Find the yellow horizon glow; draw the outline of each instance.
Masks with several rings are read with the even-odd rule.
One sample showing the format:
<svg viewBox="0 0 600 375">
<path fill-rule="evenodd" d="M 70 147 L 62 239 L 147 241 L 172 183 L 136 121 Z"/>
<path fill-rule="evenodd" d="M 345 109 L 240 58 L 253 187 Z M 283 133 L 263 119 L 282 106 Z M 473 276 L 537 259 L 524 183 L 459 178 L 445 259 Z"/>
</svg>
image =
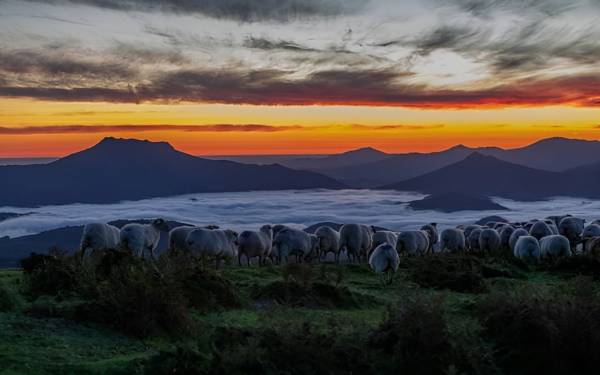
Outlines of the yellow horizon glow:
<svg viewBox="0 0 600 375">
<path fill-rule="evenodd" d="M 245 132 L 119 131 L 107 133 L 89 133 L 0 135 L 0 157 L 23 157 L 62 156 L 91 146 L 106 136 L 146 139 L 169 142 L 179 150 L 196 155 L 316 154 L 335 153 L 368 146 L 392 153 L 439 151 L 458 144 L 474 147 L 491 146 L 510 148 L 524 146 L 543 138 L 559 136 L 583 139 L 600 139 L 600 129 L 595 128 L 600 122 L 600 108 L 587 108 L 563 106 L 472 109 L 414 109 L 394 107 L 310 106 L 265 106 L 210 104 L 132 104 L 56 102 L 25 99 L 0 99 L 0 126 L 10 128 L 57 125 L 125 125 L 132 124 L 159 125 L 258 124 L 284 126 L 299 125 L 304 128 L 274 132 Z M 379 130 L 351 127 L 356 124 L 370 126 L 395 125 L 424 126 L 424 129 L 395 129 Z"/>
</svg>

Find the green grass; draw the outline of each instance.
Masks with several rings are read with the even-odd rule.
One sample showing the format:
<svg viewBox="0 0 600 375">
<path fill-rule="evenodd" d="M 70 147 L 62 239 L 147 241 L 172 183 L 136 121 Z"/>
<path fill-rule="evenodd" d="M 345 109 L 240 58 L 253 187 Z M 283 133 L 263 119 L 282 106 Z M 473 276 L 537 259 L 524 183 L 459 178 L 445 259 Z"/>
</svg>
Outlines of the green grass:
<svg viewBox="0 0 600 375">
<path fill-rule="evenodd" d="M 453 337 L 472 337 L 471 332 L 479 332 L 481 328 L 471 311 L 478 301 L 491 293 L 503 292 L 534 291 L 541 296 L 559 293 L 569 293 L 574 290 L 573 279 L 540 271 L 525 272 L 523 278 L 488 278 L 484 280 L 487 291 L 479 293 L 462 293 L 441 288 L 437 289 L 419 287 L 412 276 L 413 269 L 401 268 L 391 286 L 383 286 L 366 265 L 312 265 L 309 277 L 311 283 L 338 284 L 360 302 L 358 306 L 343 308 L 327 308 L 315 306 L 287 306 L 271 300 L 255 300 L 256 291 L 282 281 L 284 277 L 282 268 L 274 266 L 243 268 L 229 267 L 219 272 L 232 283 L 242 302 L 241 307 L 225 308 L 205 313 L 193 309 L 190 316 L 199 326 L 199 336 L 222 329 L 255 331 L 296 322 L 309 322 L 315 331 L 327 331 L 335 321 L 343 333 L 376 329 L 385 317 L 388 306 L 416 296 L 443 300 L 445 311 L 451 318 L 449 328 Z M 0 374 L 67 374 L 144 373 L 144 363 L 163 351 L 170 351 L 176 344 L 201 338 L 166 335 L 153 336 L 142 339 L 131 337 L 101 325 L 64 318 L 61 308 L 67 310 L 78 303 L 75 297 L 31 297 L 26 294 L 24 274 L 17 270 L 0 271 L 0 286 L 19 295 L 23 303 L 17 303 L 10 311 L 0 312 Z M 41 305 L 58 311 L 53 318 L 50 313 L 36 314 Z M 594 281 L 594 286 L 600 289 L 600 282 Z"/>
</svg>

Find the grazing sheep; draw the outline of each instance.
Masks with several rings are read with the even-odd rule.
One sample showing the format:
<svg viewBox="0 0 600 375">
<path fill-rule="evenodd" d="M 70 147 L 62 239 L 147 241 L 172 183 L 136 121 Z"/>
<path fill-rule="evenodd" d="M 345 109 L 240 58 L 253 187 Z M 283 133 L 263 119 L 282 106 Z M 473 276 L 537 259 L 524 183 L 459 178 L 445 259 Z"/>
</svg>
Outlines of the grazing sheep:
<svg viewBox="0 0 600 375">
<path fill-rule="evenodd" d="M 494 229 L 483 229 L 480 234 L 479 239 L 479 248 L 481 252 L 488 253 L 495 253 L 499 250 L 501 243 L 501 239 L 499 233 Z"/>
<path fill-rule="evenodd" d="M 561 220 L 558 227 L 560 234 L 564 236 L 568 239 L 571 246 L 572 251 L 575 252 L 577 244 L 581 241 L 581 234 L 583 231 L 585 223 L 585 219 L 582 219 L 574 217 L 566 217 Z"/>
<path fill-rule="evenodd" d="M 511 225 L 506 225 L 501 229 L 500 234 L 500 245 L 501 249 L 505 249 L 505 250 L 510 248 L 510 238 L 512 234 L 516 229 Z"/>
<path fill-rule="evenodd" d="M 529 235 L 534 237 L 538 240 L 546 236 L 552 235 L 553 233 L 548 224 L 543 221 L 536 221 L 531 227 L 529 231 Z"/>
<path fill-rule="evenodd" d="M 374 249 L 370 256 L 368 261 L 371 268 L 374 272 L 380 275 L 381 283 L 390 284 L 393 282 L 393 276 L 398 269 L 400 260 L 396 249 L 390 243 L 383 243 Z"/>
<path fill-rule="evenodd" d="M 469 238 L 472 231 L 476 229 L 481 229 L 482 227 L 481 225 L 473 224 L 465 227 L 463 231 L 464 233 L 465 239 L 468 239 Z"/>
<path fill-rule="evenodd" d="M 523 235 L 525 236 L 520 236 L 516 243 L 514 251 L 514 256 L 520 259 L 538 261 L 541 256 L 541 251 L 540 246 L 538 241 L 535 237 L 528 235 Z"/>
<path fill-rule="evenodd" d="M 591 224 L 585 227 L 582 233 L 582 238 L 583 248 L 585 249 L 586 242 L 591 238 L 600 236 L 600 225 L 591 223 L 593 224 Z"/>
<path fill-rule="evenodd" d="M 187 247 L 192 254 L 200 258 L 215 258 L 217 268 L 219 268 L 220 264 L 223 259 L 229 259 L 237 257 L 238 237 L 237 231 L 229 230 L 221 230 L 223 229 L 212 230 L 205 228 L 197 228 L 190 232 L 186 239 Z"/>
<path fill-rule="evenodd" d="M 238 238 L 239 245 L 238 246 L 238 263 L 241 267 L 241 255 L 246 255 L 247 265 L 250 266 L 250 258 L 259 257 L 259 266 L 263 263 L 266 258 L 270 255 L 272 247 L 273 237 L 273 228 L 269 225 L 264 225 L 257 231 L 243 231 Z"/>
<path fill-rule="evenodd" d="M 85 224 L 80 244 L 81 258 L 85 257 L 86 253 L 92 253 L 99 251 L 103 251 L 111 249 L 117 249 L 120 241 L 120 230 L 115 226 L 103 223 L 91 223 L 86 225 Z"/>
<path fill-rule="evenodd" d="M 539 241 L 541 252 L 541 256 L 545 258 L 548 257 L 558 257 L 562 256 L 569 257 L 573 255 L 570 248 L 570 244 L 567 238 L 561 235 L 551 235 L 543 238 Z"/>
<path fill-rule="evenodd" d="M 470 233 L 468 238 L 467 238 L 469 249 L 470 251 L 474 251 L 475 252 L 480 250 L 479 242 L 479 238 L 484 228 L 474 228 Z"/>
<path fill-rule="evenodd" d="M 442 231 L 440 239 L 440 251 L 442 252 L 446 251 L 456 253 L 465 251 L 465 237 L 463 231 L 459 229 L 453 229 L 449 228 Z"/>
<path fill-rule="evenodd" d="M 420 230 L 421 230 L 425 231 L 428 235 L 429 246 L 428 251 L 429 253 L 433 253 L 434 247 L 439 241 L 439 237 L 437 227 L 437 223 L 431 223 L 421 227 Z"/>
<path fill-rule="evenodd" d="M 190 232 L 197 228 L 193 226 L 181 226 L 173 229 L 169 232 L 169 249 L 172 251 L 177 251 L 186 252 L 188 251 L 187 246 L 186 239 Z"/>
<path fill-rule="evenodd" d="M 369 226 L 360 224 L 345 224 L 340 229 L 340 251 L 346 250 L 349 259 L 354 262 L 357 258 L 359 262 L 362 255 L 366 257 L 371 248 L 372 242 L 372 230 Z"/>
<path fill-rule="evenodd" d="M 517 228 L 511 235 L 509 241 L 509 246 L 510 250 L 514 252 L 516 244 L 518 240 L 521 236 L 525 236 L 529 235 L 529 233 L 526 229 L 522 228 Z"/>
<path fill-rule="evenodd" d="M 151 224 L 143 224 L 133 223 L 125 225 L 120 232 L 120 245 L 124 250 L 129 251 L 136 256 L 143 257 L 147 252 L 151 257 L 155 258 L 155 251 L 158 245 L 161 231 L 166 231 L 169 229 L 165 219 L 154 219 Z"/>
<path fill-rule="evenodd" d="M 593 237 L 588 239 L 585 243 L 584 252 L 591 255 L 596 256 L 600 255 L 600 236 L 596 237 Z"/>
<path fill-rule="evenodd" d="M 169 232 L 169 250 L 174 251 L 188 252 L 187 244 L 186 241 L 187 237 L 192 230 L 199 228 L 194 226 L 180 226 L 173 229 Z M 203 227 L 203 228 L 212 230 L 219 229 L 219 226 L 213 225 L 208 225 Z"/>
<path fill-rule="evenodd" d="M 399 254 L 416 255 L 423 255 L 428 251 L 429 247 L 429 243 L 428 236 L 427 232 L 420 230 L 415 231 L 404 231 L 399 233 L 396 248 Z"/>
<path fill-rule="evenodd" d="M 334 253 L 335 261 L 337 263 L 339 263 L 340 246 L 340 233 L 334 229 L 328 226 L 321 226 L 316 229 L 315 234 L 319 240 L 320 256 L 326 256 L 330 252 Z"/>
<path fill-rule="evenodd" d="M 550 220 L 558 227 L 560 223 L 563 219 L 568 217 L 572 217 L 572 215 L 568 214 L 564 215 L 560 215 L 550 216 L 546 217 L 546 219 Z"/>
<path fill-rule="evenodd" d="M 319 238 L 315 235 L 306 233 L 304 231 L 291 228 L 287 228 L 278 232 L 273 241 L 273 248 L 277 255 L 279 264 L 284 258 L 287 264 L 289 255 L 296 255 L 297 261 L 301 262 L 312 258 L 319 255 Z"/>
<path fill-rule="evenodd" d="M 371 250 L 373 250 L 382 244 L 387 243 L 391 245 L 395 248 L 397 241 L 397 234 L 393 232 L 389 231 L 377 231 L 373 228 L 375 232 L 372 237 L 372 246 Z"/>
</svg>

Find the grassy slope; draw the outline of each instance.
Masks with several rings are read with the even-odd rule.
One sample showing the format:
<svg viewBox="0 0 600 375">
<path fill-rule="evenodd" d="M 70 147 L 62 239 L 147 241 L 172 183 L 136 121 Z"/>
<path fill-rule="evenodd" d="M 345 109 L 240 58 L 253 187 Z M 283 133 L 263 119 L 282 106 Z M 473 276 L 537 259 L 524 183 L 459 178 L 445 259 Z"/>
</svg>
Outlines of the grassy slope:
<svg viewBox="0 0 600 375">
<path fill-rule="evenodd" d="M 257 328 L 292 321 L 311 321 L 316 327 L 325 326 L 329 320 L 334 319 L 349 329 L 369 329 L 380 323 L 385 313 L 386 306 L 393 303 L 406 294 L 423 294 L 443 296 L 453 317 L 451 329 L 458 334 L 464 329 L 478 329 L 477 324 L 466 313 L 480 295 L 422 288 L 409 279 L 407 270 L 400 270 L 393 285 L 386 287 L 381 286 L 376 276 L 371 273 L 367 266 L 314 266 L 313 271 L 318 277 L 323 273 L 332 278 L 338 267 L 344 267 L 345 271 L 340 285 L 347 287 L 361 301 L 357 308 L 333 309 L 282 306 L 264 301 L 256 301 L 250 297 L 257 286 L 283 279 L 279 267 L 228 268 L 223 271 L 224 275 L 233 282 L 246 303 L 244 308 L 206 314 L 195 313 L 193 317 L 207 327 Z M 140 359 L 147 358 L 162 349 L 168 349 L 177 338 L 156 338 L 149 340 L 137 340 L 93 324 L 79 324 L 59 318 L 40 318 L 24 313 L 32 304 L 23 300 L 15 312 L 0 312 L 0 373 L 114 373 L 120 371 L 127 373 L 135 372 Z M 531 272 L 523 279 L 494 278 L 485 280 L 491 291 L 507 291 L 524 288 L 537 290 L 541 293 L 567 287 L 570 282 L 543 272 Z M 0 271 L 0 282 L 15 292 L 20 291 L 21 271 Z"/>
</svg>

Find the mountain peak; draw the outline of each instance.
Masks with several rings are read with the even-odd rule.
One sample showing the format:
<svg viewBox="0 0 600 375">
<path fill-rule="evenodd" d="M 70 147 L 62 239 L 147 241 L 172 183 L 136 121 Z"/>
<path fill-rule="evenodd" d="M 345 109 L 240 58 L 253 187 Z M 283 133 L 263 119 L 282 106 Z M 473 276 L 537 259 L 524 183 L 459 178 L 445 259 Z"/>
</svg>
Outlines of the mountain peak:
<svg viewBox="0 0 600 375">
<path fill-rule="evenodd" d="M 118 138 L 109 136 L 104 138 L 91 149 L 98 147 L 103 148 L 107 147 L 111 148 L 116 147 L 133 147 L 156 148 L 167 149 L 174 150 L 173 146 L 167 142 L 162 141 L 156 142 L 145 140 L 126 138 Z"/>
<path fill-rule="evenodd" d="M 348 151 L 343 154 L 353 154 L 372 155 L 381 155 L 386 154 L 386 153 L 376 149 L 372 147 L 362 147 L 364 148 L 360 148 L 353 150 Z"/>
</svg>

